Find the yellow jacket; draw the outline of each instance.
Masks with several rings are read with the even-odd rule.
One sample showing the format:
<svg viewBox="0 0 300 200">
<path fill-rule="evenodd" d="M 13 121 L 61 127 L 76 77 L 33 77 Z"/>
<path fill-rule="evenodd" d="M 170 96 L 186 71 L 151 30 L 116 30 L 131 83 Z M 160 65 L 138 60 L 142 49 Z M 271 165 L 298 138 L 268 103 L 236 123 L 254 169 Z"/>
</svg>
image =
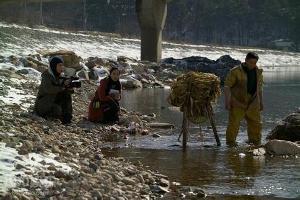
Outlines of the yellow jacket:
<svg viewBox="0 0 300 200">
<path fill-rule="evenodd" d="M 229 87 L 231 92 L 231 95 L 233 102 L 236 100 L 246 106 L 249 107 L 250 104 L 256 107 L 259 106 L 259 99 L 257 93 L 258 95 L 260 91 L 262 91 L 263 80 L 262 69 L 256 68 L 257 78 L 257 90 L 255 94 L 251 97 L 247 92 L 247 75 L 245 71 L 243 70 L 242 65 L 239 65 L 239 66 L 232 68 L 227 76 L 225 80 L 225 86 Z"/>
</svg>

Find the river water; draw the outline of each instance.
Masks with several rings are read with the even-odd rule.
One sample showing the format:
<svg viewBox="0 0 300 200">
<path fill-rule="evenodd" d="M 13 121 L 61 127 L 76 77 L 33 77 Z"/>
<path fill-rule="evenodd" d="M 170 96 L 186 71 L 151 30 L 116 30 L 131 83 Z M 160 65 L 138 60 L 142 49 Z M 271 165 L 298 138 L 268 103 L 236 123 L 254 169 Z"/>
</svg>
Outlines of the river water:
<svg viewBox="0 0 300 200">
<path fill-rule="evenodd" d="M 197 186 L 202 188 L 211 195 L 222 195 L 244 199 L 275 198 L 300 198 L 300 159 L 293 157 L 286 158 L 278 157 L 254 157 L 248 154 L 244 157 L 238 154 L 247 152 L 247 146 L 245 142 L 247 139 L 246 124 L 242 123 L 240 132 L 237 139 L 239 143 L 239 147 L 230 149 L 225 146 L 225 133 L 227 121 L 227 113 L 224 108 L 223 95 L 219 100 L 214 108 L 218 132 L 223 145 L 219 147 L 216 146 L 212 131 L 207 123 L 202 126 L 202 138 L 199 130 L 199 126 L 191 125 L 190 132 L 191 135 L 187 151 L 183 152 L 177 140 L 182 119 L 182 113 L 172 107 L 167 103 L 166 99 L 169 93 L 169 89 L 144 89 L 142 90 L 127 91 L 123 95 L 122 105 L 127 108 L 145 113 L 156 113 L 159 121 L 173 123 L 177 127 L 173 130 L 165 133 L 160 133 L 161 138 L 143 137 L 131 137 L 126 141 L 109 144 L 111 148 L 104 148 L 103 150 L 107 156 L 120 156 L 125 157 L 134 162 L 141 162 L 152 169 L 157 170 L 169 176 L 171 180 L 179 182 L 187 186 Z M 264 100 L 265 108 L 263 112 L 263 143 L 265 140 L 266 136 L 279 120 L 283 118 L 289 113 L 294 111 L 300 107 L 300 68 L 296 66 L 294 67 L 276 67 L 271 69 L 265 69 L 264 74 L 265 81 L 264 90 Z"/>
<path fill-rule="evenodd" d="M 254 157 L 248 154 L 241 156 L 247 149 L 246 141 L 245 122 L 241 126 L 240 133 L 238 137 L 239 147 L 230 149 L 225 146 L 225 133 L 227 121 L 227 113 L 224 108 L 222 95 L 214 107 L 218 132 L 222 143 L 222 147 L 216 147 L 212 131 L 207 123 L 202 125 L 202 134 L 199 134 L 199 126 L 191 125 L 190 130 L 190 138 L 187 151 L 183 152 L 177 139 L 183 115 L 175 108 L 169 106 L 166 100 L 169 93 L 169 89 L 143 89 L 124 92 L 121 104 L 129 110 L 139 111 L 143 113 L 153 113 L 157 114 L 158 121 L 176 124 L 174 130 L 160 133 L 161 138 L 143 137 L 131 137 L 127 140 L 118 143 L 108 144 L 102 150 L 108 156 L 122 156 L 133 162 L 141 162 L 153 170 L 157 170 L 166 175 L 173 181 L 177 181 L 186 186 L 196 186 L 202 188 L 209 194 L 215 196 L 221 195 L 220 199 L 264 199 L 300 199 L 300 159 L 293 157 L 284 158 L 280 157 Z M 259 64 L 263 66 L 265 79 L 264 94 L 265 109 L 263 113 L 263 142 L 265 142 L 265 137 L 275 124 L 289 113 L 295 111 L 300 105 L 300 53 L 283 52 L 271 50 L 195 45 L 163 43 L 163 58 L 172 57 L 179 58 L 189 56 L 203 56 L 214 59 L 229 53 L 233 58 L 242 60 L 248 50 L 253 50 L 259 53 L 260 58 Z M 72 50 L 82 57 L 96 56 L 116 59 L 117 56 L 122 55 L 135 58 L 139 58 L 140 40 L 119 38 L 97 34 L 81 33 L 73 33 L 48 29 L 43 27 L 37 28 L 32 28 L 0 22 L 0 55 L 5 56 L 15 55 L 22 56 L 34 53 L 39 50 L 54 50 L 63 49 Z"/>
</svg>

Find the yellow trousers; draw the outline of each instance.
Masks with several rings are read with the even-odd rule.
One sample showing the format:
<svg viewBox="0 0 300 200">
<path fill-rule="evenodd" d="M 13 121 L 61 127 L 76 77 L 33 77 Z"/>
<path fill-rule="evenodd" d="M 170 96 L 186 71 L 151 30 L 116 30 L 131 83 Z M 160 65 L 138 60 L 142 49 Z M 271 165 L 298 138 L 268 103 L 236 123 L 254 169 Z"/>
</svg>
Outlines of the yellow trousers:
<svg viewBox="0 0 300 200">
<path fill-rule="evenodd" d="M 229 145 L 235 145 L 236 143 L 236 138 L 238 134 L 240 125 L 240 122 L 244 119 L 246 120 L 247 124 L 247 129 L 248 139 L 249 143 L 252 143 L 256 145 L 259 145 L 261 141 L 261 132 L 262 126 L 259 106 L 253 106 L 250 108 L 246 109 L 238 107 L 233 107 L 229 112 L 229 119 L 227 128 L 226 133 L 226 143 Z"/>
</svg>

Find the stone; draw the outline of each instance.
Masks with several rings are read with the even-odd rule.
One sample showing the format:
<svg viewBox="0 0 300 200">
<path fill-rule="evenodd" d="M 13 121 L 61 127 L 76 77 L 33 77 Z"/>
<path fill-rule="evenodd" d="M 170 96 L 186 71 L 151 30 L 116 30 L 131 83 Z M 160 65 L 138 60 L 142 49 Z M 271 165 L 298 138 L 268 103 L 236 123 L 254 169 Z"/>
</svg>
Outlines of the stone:
<svg viewBox="0 0 300 200">
<path fill-rule="evenodd" d="M 50 165 L 47 169 L 51 171 L 56 171 L 56 167 L 54 165 Z"/>
<path fill-rule="evenodd" d="M 94 199 L 98 200 L 102 200 L 103 198 L 103 196 L 101 192 L 97 190 L 93 190 L 95 191 L 92 191 L 91 195 Z"/>
<path fill-rule="evenodd" d="M 143 86 L 141 82 L 141 81 L 138 80 L 130 76 L 128 76 L 120 78 L 120 82 L 121 82 L 123 88 L 125 89 L 129 89 L 142 88 Z"/>
<path fill-rule="evenodd" d="M 146 115 L 142 115 L 141 118 L 141 119 L 146 121 L 149 122 L 153 119 L 151 117 Z"/>
<path fill-rule="evenodd" d="M 19 59 L 15 56 L 12 55 L 8 57 L 10 62 L 11 63 L 16 66 L 19 66 L 21 63 Z"/>
<path fill-rule="evenodd" d="M 172 182 L 172 185 L 176 186 L 180 186 L 182 184 L 178 182 L 173 181 L 175 182 Z"/>
<path fill-rule="evenodd" d="M 125 170 L 126 174 L 128 174 L 130 176 L 134 175 L 138 172 L 135 170 L 130 168 L 126 168 Z"/>
<path fill-rule="evenodd" d="M 198 71 L 207 73 L 211 73 L 215 74 L 220 77 L 221 81 L 221 83 L 224 83 L 226 76 L 230 70 L 232 68 L 236 66 L 241 64 L 241 61 L 233 59 L 229 55 L 225 55 L 218 58 L 220 59 L 215 60 L 211 60 L 205 57 L 194 56 L 190 57 L 183 58 L 181 59 L 167 58 L 162 61 L 162 64 L 172 65 L 176 71 Z"/>
<path fill-rule="evenodd" d="M 59 147 L 54 145 L 53 147 L 52 145 L 52 153 L 60 153 L 61 152 L 59 148 Z"/>
<path fill-rule="evenodd" d="M 166 188 L 158 185 L 150 185 L 150 190 L 155 193 L 167 193 L 170 191 Z"/>
<path fill-rule="evenodd" d="M 261 147 L 262 148 L 254 149 L 253 151 L 253 155 L 256 156 L 262 156 L 266 154 L 266 153 L 265 149 Z"/>
<path fill-rule="evenodd" d="M 300 141 L 300 111 L 298 111 L 289 115 L 284 119 L 268 134 L 267 139 L 272 140 L 276 139 L 279 140 L 285 140 L 293 142 Z"/>
<path fill-rule="evenodd" d="M 118 56 L 117 59 L 118 62 L 128 62 L 128 61 L 136 63 L 138 61 L 135 59 L 123 56 Z"/>
<path fill-rule="evenodd" d="M 48 52 L 43 54 L 44 57 L 52 57 L 57 56 L 61 57 L 64 61 L 64 66 L 70 68 L 80 69 L 81 68 L 80 64 L 81 58 L 74 53 L 76 52 L 64 50 L 58 50 L 60 51 Z"/>
<path fill-rule="evenodd" d="M 28 154 L 28 153 L 32 151 L 33 147 L 32 143 L 30 141 L 24 140 L 22 145 L 18 151 L 19 154 L 22 155 Z"/>
<path fill-rule="evenodd" d="M 129 185 L 135 185 L 135 181 L 133 179 L 126 177 L 122 179 L 122 182 Z"/>
<path fill-rule="evenodd" d="M 95 173 L 97 171 L 98 167 L 98 165 L 92 162 L 91 163 L 90 161 L 89 166 Z"/>
<path fill-rule="evenodd" d="M 59 170 L 57 170 L 56 172 L 55 170 L 54 176 L 57 178 L 64 178 L 65 176 L 64 172 L 63 172 Z"/>
<path fill-rule="evenodd" d="M 115 126 L 111 126 L 111 131 L 116 132 L 120 132 L 120 128 L 119 128 L 114 125 Z"/>
<path fill-rule="evenodd" d="M 203 191 L 203 190 L 199 188 L 195 188 L 193 191 L 196 195 L 196 197 L 200 198 L 204 198 L 208 195 L 204 192 L 206 191 Z"/>
<path fill-rule="evenodd" d="M 265 145 L 266 150 L 269 154 L 276 155 L 300 155 L 300 145 L 296 143 L 284 140 L 269 140 Z"/>
<path fill-rule="evenodd" d="M 14 141 L 8 141 L 5 145 L 6 147 L 15 148 L 17 145 L 18 144 Z"/>
<path fill-rule="evenodd" d="M 17 170 L 24 169 L 26 169 L 26 167 L 18 163 L 15 167 Z"/>
<path fill-rule="evenodd" d="M 153 133 L 152 136 L 152 137 L 157 138 L 161 137 L 161 135 L 157 133 Z"/>
<path fill-rule="evenodd" d="M 155 80 L 155 83 L 154 81 L 153 86 L 163 88 L 164 86 L 164 85 L 161 81 Z"/>
<path fill-rule="evenodd" d="M 107 63 L 106 62 L 104 59 L 97 57 L 90 57 L 86 59 L 85 65 L 89 68 L 91 69 L 96 66 L 103 66 Z"/>
<path fill-rule="evenodd" d="M 0 126 L 5 126 L 6 124 L 4 120 L 0 120 Z"/>
<path fill-rule="evenodd" d="M 124 126 L 128 126 L 133 123 L 138 124 L 140 127 L 143 123 L 141 119 L 138 115 L 132 114 L 134 115 L 127 115 L 123 114 L 125 115 L 120 116 L 120 124 Z"/>
<path fill-rule="evenodd" d="M 148 114 L 148 116 L 154 119 L 157 117 L 155 113 L 150 113 L 152 114 Z"/>
<path fill-rule="evenodd" d="M 21 59 L 21 60 L 24 66 L 24 67 L 31 68 L 32 68 L 42 73 L 42 71 L 43 73 L 46 69 L 47 71 L 48 65 L 40 61 L 36 60 L 32 57 L 28 56 L 30 57 L 24 58 Z"/>
<path fill-rule="evenodd" d="M 43 142 L 41 137 L 39 135 L 35 135 L 33 139 L 35 141 L 40 144 L 41 143 Z"/>
<path fill-rule="evenodd" d="M 23 158 L 20 156 L 16 156 L 15 159 L 17 159 L 21 161 L 23 161 Z"/>
<path fill-rule="evenodd" d="M 162 177 L 159 181 L 159 185 L 165 187 L 169 187 L 169 183 L 170 185 L 169 181 L 163 178 Z"/>
<path fill-rule="evenodd" d="M 29 74 L 29 70 L 25 69 L 20 69 L 22 70 L 19 70 L 15 73 L 20 74 L 26 75 Z"/>
<path fill-rule="evenodd" d="M 113 172 L 112 176 L 114 179 L 114 180 L 118 181 L 122 181 L 122 179 L 118 174 L 114 173 Z"/>
<path fill-rule="evenodd" d="M 103 159 L 103 155 L 101 154 L 97 154 L 93 157 L 97 160 L 102 160 Z"/>
<path fill-rule="evenodd" d="M 141 135 L 148 135 L 149 134 L 149 130 L 148 129 L 144 129 L 141 131 Z"/>
<path fill-rule="evenodd" d="M 148 124 L 150 128 L 156 128 L 167 129 L 174 128 L 174 125 L 169 123 L 165 123 L 153 122 L 154 123 L 150 123 Z"/>
<path fill-rule="evenodd" d="M 139 173 L 136 177 L 143 185 L 145 182 L 143 176 L 140 174 Z"/>
</svg>

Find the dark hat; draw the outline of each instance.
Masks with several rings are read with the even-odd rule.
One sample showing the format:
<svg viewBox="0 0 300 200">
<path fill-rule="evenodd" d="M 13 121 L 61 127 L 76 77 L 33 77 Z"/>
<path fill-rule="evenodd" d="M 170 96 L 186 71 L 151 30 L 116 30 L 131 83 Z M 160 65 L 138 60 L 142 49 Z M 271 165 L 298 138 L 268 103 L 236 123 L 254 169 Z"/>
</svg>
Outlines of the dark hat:
<svg viewBox="0 0 300 200">
<path fill-rule="evenodd" d="M 114 66 L 110 68 L 109 73 L 110 75 L 114 70 L 118 70 L 119 71 L 118 67 L 116 67 Z"/>
<path fill-rule="evenodd" d="M 56 70 L 57 64 L 63 63 L 63 59 L 59 57 L 55 56 L 56 57 L 52 57 L 50 60 L 50 67 L 52 71 L 55 76 L 59 76 L 59 75 Z"/>
</svg>

